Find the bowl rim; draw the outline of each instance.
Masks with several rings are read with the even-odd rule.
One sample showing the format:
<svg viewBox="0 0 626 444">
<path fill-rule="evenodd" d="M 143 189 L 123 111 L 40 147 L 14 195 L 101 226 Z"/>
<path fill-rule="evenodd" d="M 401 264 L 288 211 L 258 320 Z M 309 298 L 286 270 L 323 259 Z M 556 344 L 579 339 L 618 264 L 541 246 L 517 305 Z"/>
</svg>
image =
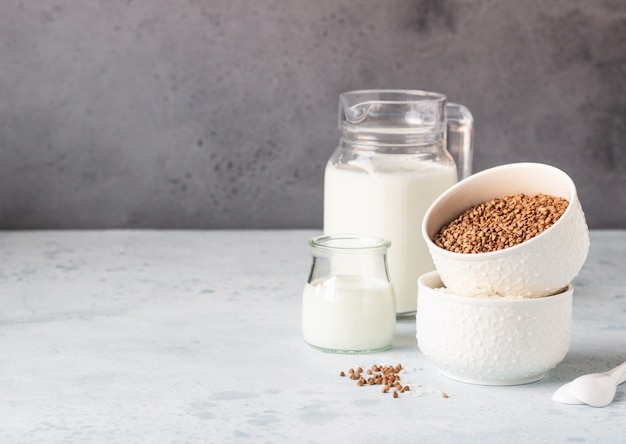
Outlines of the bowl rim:
<svg viewBox="0 0 626 444">
<path fill-rule="evenodd" d="M 575 209 L 578 199 L 577 190 L 574 182 L 568 174 L 559 168 L 549 164 L 532 162 L 520 162 L 500 165 L 476 173 L 456 183 L 439 195 L 428 208 L 423 218 L 421 228 L 422 236 L 430 251 L 435 250 L 440 255 L 457 260 L 477 261 L 491 259 L 516 253 L 520 248 L 525 248 L 558 229 Z M 427 232 L 427 224 L 432 215 L 439 205 L 448 200 L 460 190 L 474 185 L 486 177 L 504 171 L 514 169 L 528 169 L 550 171 L 561 177 L 570 190 L 570 197 L 567 208 L 563 215 L 552 225 L 548 229 L 528 240 L 514 246 L 499 250 L 480 253 L 462 253 L 449 251 L 436 245 Z"/>
<path fill-rule="evenodd" d="M 440 291 L 437 289 L 445 287 L 437 270 L 422 274 L 418 279 L 418 303 L 417 316 L 419 316 L 419 308 L 420 298 L 428 297 L 441 300 L 450 303 L 469 305 L 496 306 L 519 304 L 538 304 L 536 305 L 558 303 L 564 300 L 571 299 L 573 295 L 574 287 L 571 283 L 550 295 L 532 298 L 516 297 L 506 297 L 471 296 L 467 296 Z M 427 285 L 425 280 L 437 279 L 439 286 L 435 286 Z M 423 288 L 429 291 L 425 292 L 419 290 Z"/>
</svg>

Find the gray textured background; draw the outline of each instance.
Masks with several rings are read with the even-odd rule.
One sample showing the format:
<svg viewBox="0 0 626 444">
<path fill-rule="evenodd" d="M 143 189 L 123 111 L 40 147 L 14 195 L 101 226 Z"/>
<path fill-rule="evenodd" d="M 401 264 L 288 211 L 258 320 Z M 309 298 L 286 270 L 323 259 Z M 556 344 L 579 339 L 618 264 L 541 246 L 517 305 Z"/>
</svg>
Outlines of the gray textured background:
<svg viewBox="0 0 626 444">
<path fill-rule="evenodd" d="M 531 0 L 393 0 L 382 2 L 355 0 L 288 1 L 190 0 L 177 2 L 148 0 L 79 0 L 23 1 L 0 0 L 0 228 L 100 228 L 104 227 L 207 228 L 321 227 L 323 167 L 337 143 L 336 113 L 339 92 L 364 88 L 415 88 L 441 92 L 471 108 L 476 122 L 475 171 L 508 162 L 535 161 L 557 165 L 574 177 L 591 228 L 626 228 L 626 0 Z"/>
</svg>

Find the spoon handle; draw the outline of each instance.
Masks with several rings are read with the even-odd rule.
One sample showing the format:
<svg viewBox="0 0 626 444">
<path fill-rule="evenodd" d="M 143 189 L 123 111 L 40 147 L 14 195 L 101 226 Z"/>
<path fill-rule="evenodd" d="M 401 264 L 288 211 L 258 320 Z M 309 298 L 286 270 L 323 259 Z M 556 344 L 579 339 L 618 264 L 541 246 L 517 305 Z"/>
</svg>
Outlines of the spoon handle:
<svg viewBox="0 0 626 444">
<path fill-rule="evenodd" d="M 617 381 L 617 385 L 618 385 L 626 381 L 626 362 L 623 362 L 623 363 L 612 369 L 604 373 L 608 376 L 612 376 L 616 377 Z"/>
</svg>

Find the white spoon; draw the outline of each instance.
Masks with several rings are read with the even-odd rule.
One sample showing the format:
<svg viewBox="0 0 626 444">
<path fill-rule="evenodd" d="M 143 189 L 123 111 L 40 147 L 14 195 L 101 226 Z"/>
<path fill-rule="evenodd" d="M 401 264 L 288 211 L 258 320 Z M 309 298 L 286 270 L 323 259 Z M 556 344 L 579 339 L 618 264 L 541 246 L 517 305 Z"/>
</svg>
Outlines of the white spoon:
<svg viewBox="0 0 626 444">
<path fill-rule="evenodd" d="M 608 405 L 613 401 L 616 392 L 617 386 L 626 380 L 626 361 L 618 366 L 604 373 L 597 373 L 580 376 L 571 382 L 563 385 L 555 392 L 552 398 L 555 401 L 567 404 L 588 404 L 597 407 L 603 407 Z"/>
<path fill-rule="evenodd" d="M 571 387 L 572 383 L 570 382 L 563 385 L 556 390 L 552 397 L 552 400 L 562 403 L 567 404 L 585 404 L 574 396 L 571 392 Z"/>
</svg>

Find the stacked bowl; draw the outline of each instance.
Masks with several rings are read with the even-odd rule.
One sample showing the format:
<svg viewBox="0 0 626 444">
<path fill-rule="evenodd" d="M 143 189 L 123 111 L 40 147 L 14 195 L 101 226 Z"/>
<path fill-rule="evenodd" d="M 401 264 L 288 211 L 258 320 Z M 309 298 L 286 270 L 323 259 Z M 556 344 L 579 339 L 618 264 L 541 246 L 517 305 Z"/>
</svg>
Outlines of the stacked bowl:
<svg viewBox="0 0 626 444">
<path fill-rule="evenodd" d="M 422 231 L 437 271 L 422 275 L 418 282 L 417 337 L 420 351 L 435 363 L 444 375 L 460 381 L 490 385 L 510 385 L 532 382 L 540 379 L 564 358 L 569 348 L 573 289 L 571 282 L 583 266 L 589 247 L 589 233 L 574 182 L 564 171 L 549 165 L 534 163 L 517 163 L 492 168 L 473 175 L 448 189 L 430 207 L 423 220 Z M 434 240 L 439 232 L 466 211 L 493 200 L 521 194 L 528 196 L 541 195 L 565 199 L 567 207 L 557 220 L 543 231 L 517 244 L 493 251 L 473 253 L 452 251 Z M 534 227 L 524 227 L 524 220 L 519 221 L 523 231 L 533 231 Z"/>
</svg>

